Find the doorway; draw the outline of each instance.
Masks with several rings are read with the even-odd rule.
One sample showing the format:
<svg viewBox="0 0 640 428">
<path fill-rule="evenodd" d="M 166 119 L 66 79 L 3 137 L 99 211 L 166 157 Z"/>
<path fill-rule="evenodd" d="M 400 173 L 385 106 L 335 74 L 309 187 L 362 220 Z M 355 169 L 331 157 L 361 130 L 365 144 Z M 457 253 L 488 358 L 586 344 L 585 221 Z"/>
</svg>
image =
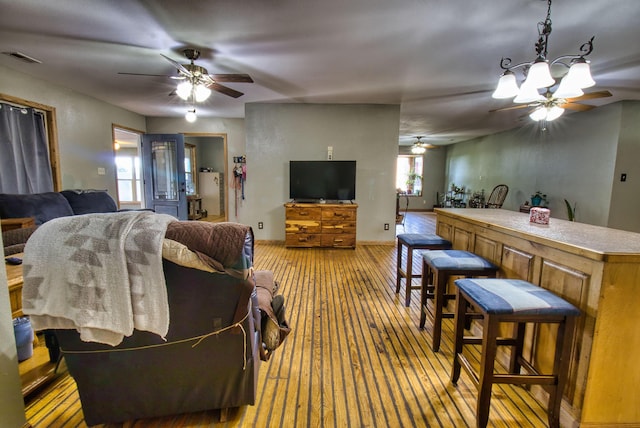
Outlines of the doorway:
<svg viewBox="0 0 640 428">
<path fill-rule="evenodd" d="M 228 206 L 227 157 L 227 134 L 213 134 L 185 133 L 185 144 L 195 148 L 195 166 L 194 171 L 196 194 L 202 201 L 202 209 L 206 211 L 206 216 L 201 219 L 205 221 L 216 222 L 228 221 Z"/>
</svg>

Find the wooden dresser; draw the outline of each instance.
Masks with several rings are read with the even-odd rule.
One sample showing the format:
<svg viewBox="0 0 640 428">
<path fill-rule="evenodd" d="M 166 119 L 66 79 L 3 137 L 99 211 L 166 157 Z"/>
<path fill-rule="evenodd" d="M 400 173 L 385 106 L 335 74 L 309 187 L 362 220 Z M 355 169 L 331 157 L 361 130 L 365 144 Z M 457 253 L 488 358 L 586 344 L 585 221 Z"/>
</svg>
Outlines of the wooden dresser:
<svg viewBox="0 0 640 428">
<path fill-rule="evenodd" d="M 499 277 L 524 279 L 551 291 L 578 307 L 582 312 L 576 327 L 570 364 L 568 385 L 565 390 L 561 414 L 561 426 L 640 426 L 640 410 L 637 397 L 637 389 L 640 384 L 640 312 L 637 307 L 640 300 L 640 234 L 552 218 L 548 226 L 530 223 L 528 214 L 498 209 L 435 209 L 437 216 L 437 234 L 451 241 L 454 249 L 471 251 L 500 266 Z M 553 362 L 551 352 L 556 330 L 540 328 L 529 330 L 525 346 L 535 366 L 547 370 Z M 545 403 L 544 394 L 538 386 L 531 391 Z"/>
<path fill-rule="evenodd" d="M 338 204 L 320 203 L 286 203 L 285 208 L 286 247 L 312 247 L 355 248 L 356 242 L 357 204 L 351 203 Z"/>
</svg>

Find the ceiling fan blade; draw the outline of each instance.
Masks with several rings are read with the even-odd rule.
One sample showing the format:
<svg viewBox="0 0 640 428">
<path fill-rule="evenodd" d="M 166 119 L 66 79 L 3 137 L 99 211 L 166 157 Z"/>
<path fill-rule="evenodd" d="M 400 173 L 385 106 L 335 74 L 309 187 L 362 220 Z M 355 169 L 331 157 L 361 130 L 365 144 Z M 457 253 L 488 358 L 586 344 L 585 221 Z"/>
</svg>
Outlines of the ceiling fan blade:
<svg viewBox="0 0 640 428">
<path fill-rule="evenodd" d="M 234 98 L 237 98 L 243 95 L 243 93 L 235 90 L 231 88 L 224 86 L 214 82 L 209 85 L 209 89 L 210 88 L 226 95 L 230 96 Z"/>
<path fill-rule="evenodd" d="M 168 57 L 163 54 L 159 54 L 163 57 L 176 67 L 180 72 L 189 77 L 192 77 L 192 73 L 186 68 L 183 65 Z"/>
<path fill-rule="evenodd" d="M 584 95 L 572 98 L 569 98 L 565 99 L 569 102 L 572 102 L 591 99 L 607 97 L 611 97 L 612 96 L 611 92 L 607 91 L 608 90 L 604 90 L 602 91 L 598 91 L 590 93 L 585 93 Z"/>
<path fill-rule="evenodd" d="M 123 72 L 119 72 L 116 74 L 124 75 L 141 76 L 160 77 L 172 77 L 165 74 L 155 74 L 135 73 Z"/>
<path fill-rule="evenodd" d="M 573 103 L 567 103 L 559 105 L 559 107 L 566 109 L 577 111 L 587 111 L 592 109 L 596 107 L 595 106 L 583 104 Z"/>
<path fill-rule="evenodd" d="M 497 109 L 489 110 L 490 114 L 492 112 L 504 111 L 518 109 L 533 107 L 535 105 L 529 104 L 520 104 L 522 105 L 518 105 L 507 107 Z"/>
<path fill-rule="evenodd" d="M 225 82 L 246 83 L 254 83 L 253 79 L 247 74 L 212 74 L 208 76 L 214 81 L 219 82 Z"/>
</svg>

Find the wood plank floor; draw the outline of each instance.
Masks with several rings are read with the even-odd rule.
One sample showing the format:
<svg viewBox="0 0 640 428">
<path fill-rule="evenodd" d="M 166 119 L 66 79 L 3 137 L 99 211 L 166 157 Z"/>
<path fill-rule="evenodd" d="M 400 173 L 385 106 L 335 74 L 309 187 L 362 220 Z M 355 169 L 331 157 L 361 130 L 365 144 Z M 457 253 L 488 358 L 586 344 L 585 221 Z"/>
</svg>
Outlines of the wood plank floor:
<svg viewBox="0 0 640 428">
<path fill-rule="evenodd" d="M 286 299 L 287 317 L 293 331 L 269 361 L 261 366 L 259 388 L 260 394 L 255 406 L 247 406 L 231 411 L 227 422 L 219 423 L 217 410 L 150 420 L 131 421 L 115 427 L 201 427 L 206 426 L 245 427 L 456 427 L 475 426 L 476 390 L 464 372 L 456 388 L 449 383 L 449 373 L 452 357 L 452 320 L 444 320 L 442 349 L 437 354 L 430 350 L 431 330 L 429 320 L 424 330 L 419 330 L 419 291 L 413 291 L 410 308 L 404 306 L 403 289 L 399 295 L 395 294 L 396 247 L 392 245 L 360 245 L 354 250 L 308 249 L 287 249 L 280 243 L 257 243 L 255 251 L 256 268 L 272 270 Z M 66 375 L 26 404 L 27 419 L 33 427 L 85 427 L 80 403 L 73 379 Z M 493 387 L 489 427 L 538 427 L 546 425 L 546 412 L 524 388 L 506 385 Z M 434 214 L 408 212 L 404 224 L 396 225 L 396 232 L 434 232 Z"/>
</svg>

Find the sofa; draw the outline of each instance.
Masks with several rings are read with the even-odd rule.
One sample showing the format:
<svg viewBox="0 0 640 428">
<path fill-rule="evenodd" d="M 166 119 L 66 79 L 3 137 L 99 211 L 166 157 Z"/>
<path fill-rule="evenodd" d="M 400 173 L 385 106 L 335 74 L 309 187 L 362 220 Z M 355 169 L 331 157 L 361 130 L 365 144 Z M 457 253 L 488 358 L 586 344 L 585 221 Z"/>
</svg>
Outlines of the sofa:
<svg viewBox="0 0 640 428">
<path fill-rule="evenodd" d="M 260 365 L 279 346 L 289 330 L 282 306 L 273 311 L 272 304 L 277 293 L 277 285 L 271 272 L 253 270 L 254 244 L 253 233 L 250 227 L 233 223 L 214 223 L 173 221 L 167 228 L 162 251 L 162 268 L 166 284 L 169 313 L 168 331 L 164 339 L 153 333 L 136 329 L 115 346 L 82 340 L 79 332 L 73 329 L 54 328 L 50 330 L 55 335 L 46 345 L 57 347 L 77 385 L 85 420 L 88 425 L 123 422 L 131 420 L 215 409 L 227 409 L 255 403 Z M 277 343 L 265 343 L 261 329 L 267 319 L 277 312 L 281 319 L 276 319 L 280 333 Z M 26 248 L 25 263 L 29 263 L 28 254 L 40 236 L 35 235 Z M 86 242 L 85 235 L 78 233 L 77 242 Z M 134 262 L 135 256 L 127 254 L 127 264 Z M 35 233 L 42 234 L 47 228 L 43 226 Z M 25 293 L 29 282 L 25 275 Z M 69 241 L 75 240 L 72 232 Z"/>
<path fill-rule="evenodd" d="M 22 229 L 3 231 L 4 256 L 22 252 L 26 241 L 37 226 L 42 224 L 52 219 L 60 217 L 92 213 L 105 213 L 118 211 L 117 205 L 113 198 L 104 190 L 82 189 L 84 190 L 66 190 L 59 192 L 48 192 L 33 194 L 8 194 L 0 193 L 0 219 L 19 218 L 33 218 L 36 226 Z"/>
</svg>

